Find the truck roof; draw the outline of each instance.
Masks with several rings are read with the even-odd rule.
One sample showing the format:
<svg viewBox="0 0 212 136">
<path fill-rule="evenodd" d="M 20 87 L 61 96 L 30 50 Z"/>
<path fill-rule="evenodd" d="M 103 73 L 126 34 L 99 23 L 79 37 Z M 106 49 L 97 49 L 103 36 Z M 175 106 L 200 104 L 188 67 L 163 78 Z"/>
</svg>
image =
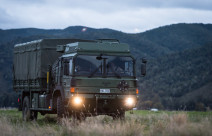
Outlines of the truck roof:
<svg viewBox="0 0 212 136">
<path fill-rule="evenodd" d="M 38 50 L 47 49 L 55 49 L 56 52 L 57 45 L 64 45 L 69 43 L 80 42 L 84 41 L 85 42 L 94 42 L 93 40 L 89 40 L 75 39 L 38 39 L 40 40 L 36 40 L 24 43 L 16 44 L 14 47 L 14 53 L 23 52 Z"/>
<path fill-rule="evenodd" d="M 52 49 L 56 51 L 56 50 L 60 52 L 61 51 L 65 53 L 65 54 L 72 53 L 92 52 L 105 53 L 128 53 L 130 52 L 129 47 L 127 44 L 123 43 L 119 43 L 119 41 L 115 39 L 106 39 L 92 40 L 72 39 L 38 39 L 40 40 L 36 40 L 24 43 L 16 44 L 14 47 L 14 53 L 18 53 L 29 52 L 33 51 L 38 50 Z"/>
<path fill-rule="evenodd" d="M 71 53 L 85 53 L 89 52 L 89 53 L 91 52 L 96 53 L 94 52 L 99 53 L 128 53 L 130 52 L 128 44 L 116 42 L 100 42 L 96 41 L 98 42 L 78 42 L 74 43 L 66 44 L 65 48 L 65 52 L 66 54 Z"/>
</svg>

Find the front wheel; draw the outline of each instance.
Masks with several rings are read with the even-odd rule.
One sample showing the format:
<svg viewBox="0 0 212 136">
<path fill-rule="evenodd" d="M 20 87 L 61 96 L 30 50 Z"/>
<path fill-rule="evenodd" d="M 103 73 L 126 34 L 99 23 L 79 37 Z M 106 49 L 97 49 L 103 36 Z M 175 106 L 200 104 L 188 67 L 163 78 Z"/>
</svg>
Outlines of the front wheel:
<svg viewBox="0 0 212 136">
<path fill-rule="evenodd" d="M 80 121 L 85 121 L 86 119 L 86 115 L 82 112 L 73 112 L 72 117 L 73 120 L 76 120 L 82 122 Z"/>
<path fill-rule="evenodd" d="M 64 104 L 63 104 L 61 96 L 60 96 L 58 97 L 57 98 L 57 117 L 60 118 L 64 117 L 65 111 Z"/>
<path fill-rule="evenodd" d="M 117 113 L 114 113 L 113 117 L 112 115 L 113 119 L 114 120 L 118 120 L 116 119 L 125 120 L 125 111 L 121 111 Z"/>
</svg>

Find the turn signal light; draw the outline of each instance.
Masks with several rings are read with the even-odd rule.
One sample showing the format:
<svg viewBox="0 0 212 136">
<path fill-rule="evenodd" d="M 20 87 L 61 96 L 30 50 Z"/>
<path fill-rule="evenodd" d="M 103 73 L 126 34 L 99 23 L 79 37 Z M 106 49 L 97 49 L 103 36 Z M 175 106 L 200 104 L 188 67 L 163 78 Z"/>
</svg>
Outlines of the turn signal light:
<svg viewBox="0 0 212 136">
<path fill-rule="evenodd" d="M 75 88 L 72 88 L 71 86 L 70 91 L 72 93 L 76 92 L 75 91 Z"/>
<path fill-rule="evenodd" d="M 139 92 L 138 87 L 136 90 L 136 94 L 140 93 Z"/>
</svg>

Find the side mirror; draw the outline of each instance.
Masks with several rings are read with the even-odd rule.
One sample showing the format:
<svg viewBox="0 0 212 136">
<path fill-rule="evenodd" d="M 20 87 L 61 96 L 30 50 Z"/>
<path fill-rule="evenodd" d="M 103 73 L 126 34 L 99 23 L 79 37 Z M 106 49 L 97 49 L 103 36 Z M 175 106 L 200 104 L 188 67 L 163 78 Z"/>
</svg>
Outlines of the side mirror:
<svg viewBox="0 0 212 136">
<path fill-rule="evenodd" d="M 144 58 L 142 58 L 141 71 L 141 75 L 144 76 L 146 75 L 146 66 L 147 60 Z"/>
<path fill-rule="evenodd" d="M 98 60 L 102 60 L 102 57 L 101 56 L 97 56 L 96 59 Z"/>
<path fill-rule="evenodd" d="M 102 54 L 101 54 L 95 58 L 98 60 L 102 60 L 103 58 L 102 59 Z"/>
</svg>

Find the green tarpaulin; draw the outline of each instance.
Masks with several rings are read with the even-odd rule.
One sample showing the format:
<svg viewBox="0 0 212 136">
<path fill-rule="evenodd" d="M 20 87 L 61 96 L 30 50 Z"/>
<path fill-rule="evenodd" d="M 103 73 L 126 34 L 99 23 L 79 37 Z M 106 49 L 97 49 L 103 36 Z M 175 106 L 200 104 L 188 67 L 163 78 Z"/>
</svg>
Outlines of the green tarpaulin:
<svg viewBox="0 0 212 136">
<path fill-rule="evenodd" d="M 14 80 L 24 80 L 42 78 L 46 78 L 46 74 L 48 67 L 48 65 L 52 65 L 55 61 L 59 57 L 63 54 L 59 52 L 56 52 L 56 49 L 57 45 L 64 45 L 70 43 L 78 42 L 83 41 L 87 41 L 89 40 L 69 39 L 41 39 L 43 40 L 39 40 L 26 43 L 20 44 L 15 45 L 14 50 Z"/>
</svg>

